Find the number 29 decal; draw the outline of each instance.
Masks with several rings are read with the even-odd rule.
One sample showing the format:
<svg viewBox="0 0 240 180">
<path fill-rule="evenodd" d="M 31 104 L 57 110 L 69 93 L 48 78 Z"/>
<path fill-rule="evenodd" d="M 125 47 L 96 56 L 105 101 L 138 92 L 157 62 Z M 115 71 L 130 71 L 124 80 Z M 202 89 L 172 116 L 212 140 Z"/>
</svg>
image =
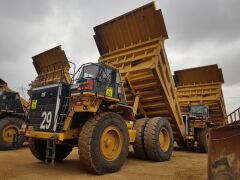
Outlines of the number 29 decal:
<svg viewBox="0 0 240 180">
<path fill-rule="evenodd" d="M 45 129 L 46 130 L 50 128 L 52 119 L 52 112 L 49 111 L 49 112 L 44 111 L 41 116 L 42 118 L 43 116 L 43 120 L 40 126 L 40 129 Z"/>
</svg>

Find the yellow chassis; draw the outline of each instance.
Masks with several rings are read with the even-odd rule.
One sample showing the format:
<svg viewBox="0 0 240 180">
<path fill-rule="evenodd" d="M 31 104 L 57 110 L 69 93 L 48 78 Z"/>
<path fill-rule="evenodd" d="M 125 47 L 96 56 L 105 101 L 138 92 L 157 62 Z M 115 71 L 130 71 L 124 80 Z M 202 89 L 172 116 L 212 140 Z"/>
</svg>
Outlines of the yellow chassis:
<svg viewBox="0 0 240 180">
<path fill-rule="evenodd" d="M 63 141 L 69 139 L 77 139 L 79 136 L 81 130 L 80 128 L 78 129 L 69 130 L 64 132 L 59 133 L 43 132 L 31 130 L 30 131 L 31 127 L 30 127 L 26 133 L 27 136 L 31 138 L 48 139 L 54 137 L 56 137 L 59 141 Z M 132 143 L 135 141 L 136 134 L 136 130 L 132 129 L 128 129 L 129 135 L 129 142 Z"/>
<path fill-rule="evenodd" d="M 57 133 L 53 132 L 35 131 L 34 132 L 33 127 L 29 126 L 26 135 L 31 138 L 48 139 L 54 137 L 56 137 L 59 141 L 63 141 L 69 139 L 77 139 L 79 136 L 81 129 L 82 128 L 73 129 L 69 129 L 72 122 L 72 118 L 75 112 L 89 112 L 96 113 L 101 103 L 102 99 L 107 99 L 110 101 L 115 102 L 115 103 L 119 101 L 119 99 L 109 97 L 105 97 L 101 95 L 97 95 L 93 93 L 87 92 L 81 94 L 79 93 L 73 94 L 72 97 L 70 105 L 72 107 L 70 112 L 65 121 L 63 128 L 63 132 L 59 132 Z M 129 135 L 129 139 L 130 143 L 134 142 L 135 140 L 136 134 L 136 130 L 133 129 L 133 124 L 126 120 L 125 122 L 126 122 L 128 129 Z M 88 110 L 84 110 L 83 105 L 75 105 L 77 104 L 75 103 L 79 101 L 84 101 L 84 105 L 88 106 Z"/>
</svg>

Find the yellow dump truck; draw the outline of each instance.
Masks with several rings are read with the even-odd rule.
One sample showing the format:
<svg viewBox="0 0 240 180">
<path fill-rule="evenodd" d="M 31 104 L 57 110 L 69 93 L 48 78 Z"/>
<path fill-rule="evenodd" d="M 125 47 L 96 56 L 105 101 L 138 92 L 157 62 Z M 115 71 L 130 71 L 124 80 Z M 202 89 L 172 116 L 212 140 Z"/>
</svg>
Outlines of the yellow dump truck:
<svg viewBox="0 0 240 180">
<path fill-rule="evenodd" d="M 21 134 L 21 128 L 26 125 L 25 121 L 26 113 L 28 105 L 27 101 L 20 97 L 20 95 L 9 88 L 7 84 L 4 80 L 0 79 L 0 150 L 6 150 L 19 148 L 24 142 L 26 137 L 22 136 L 17 136 Z"/>
<path fill-rule="evenodd" d="M 128 154 L 129 145 L 133 145 L 134 151 L 137 157 L 154 161 L 165 161 L 170 159 L 172 153 L 174 140 L 185 141 L 185 128 L 177 98 L 176 91 L 164 47 L 164 42 L 168 37 L 161 11 L 156 9 L 154 3 L 148 4 L 93 28 L 95 32 L 94 37 L 101 56 L 98 63 L 91 63 L 83 64 L 72 76 L 69 72 L 70 65 L 65 53 L 60 46 L 51 49 L 33 57 L 33 63 L 38 74 L 32 85 L 30 92 L 31 98 L 31 105 L 29 115 L 29 124 L 27 134 L 32 154 L 41 161 L 50 162 L 61 161 L 69 155 L 73 147 L 79 147 L 80 162 L 91 172 L 101 174 L 118 171 L 125 161 Z"/>
<path fill-rule="evenodd" d="M 180 105 L 183 117 L 184 122 L 186 126 L 186 137 L 185 141 L 177 141 L 178 145 L 183 146 L 188 146 L 193 147 L 196 141 L 199 152 L 208 152 L 208 145 L 207 141 L 208 133 L 208 129 L 212 127 L 219 127 L 224 125 L 225 123 L 226 112 L 222 90 L 222 85 L 224 82 L 222 71 L 217 65 L 210 65 L 206 66 L 176 71 L 174 73 L 174 78 L 177 89 L 178 100 Z"/>
</svg>

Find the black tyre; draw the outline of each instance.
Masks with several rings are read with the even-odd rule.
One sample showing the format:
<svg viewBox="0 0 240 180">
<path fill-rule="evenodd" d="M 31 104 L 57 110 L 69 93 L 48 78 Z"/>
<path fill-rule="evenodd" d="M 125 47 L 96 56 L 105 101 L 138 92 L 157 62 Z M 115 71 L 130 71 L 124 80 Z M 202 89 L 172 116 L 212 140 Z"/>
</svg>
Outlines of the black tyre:
<svg viewBox="0 0 240 180">
<path fill-rule="evenodd" d="M 3 150 L 7 150 L 16 149 L 20 147 L 21 147 L 25 140 L 25 137 L 20 137 L 18 138 L 16 144 L 15 142 L 15 146 L 13 146 L 14 136 L 16 136 L 19 134 L 21 127 L 24 122 L 22 119 L 14 117 L 6 117 L 0 120 L 0 149 Z"/>
<path fill-rule="evenodd" d="M 83 166 L 92 173 L 99 174 L 109 173 L 118 171 L 124 163 L 126 159 L 128 154 L 129 138 L 128 130 L 126 124 L 120 115 L 112 112 L 106 112 L 97 115 L 89 119 L 84 125 L 81 131 L 79 139 L 79 151 L 80 161 Z"/>
<path fill-rule="evenodd" d="M 207 153 L 208 151 L 208 129 L 206 126 L 204 129 L 200 129 L 198 132 L 197 137 L 197 150 L 202 153 Z"/>
<path fill-rule="evenodd" d="M 31 138 L 29 138 L 29 144 L 30 150 L 35 157 L 39 160 L 44 162 L 45 161 L 46 153 L 46 147 L 47 143 L 46 140 Z M 71 146 L 66 145 L 62 144 L 56 144 L 55 157 L 55 162 L 57 162 L 61 161 L 67 157 L 71 152 L 73 147 Z"/>
<path fill-rule="evenodd" d="M 144 135 L 144 146 L 147 157 L 151 160 L 156 161 L 165 161 L 170 159 L 173 149 L 173 134 L 171 126 L 168 120 L 165 119 L 160 117 L 150 118 L 146 125 Z"/>
<path fill-rule="evenodd" d="M 177 145 L 180 147 L 187 147 L 187 142 L 185 141 L 180 140 L 176 140 Z"/>
<path fill-rule="evenodd" d="M 147 159 L 147 158 L 144 146 L 144 132 L 146 125 L 147 121 L 148 123 L 149 118 L 144 118 L 140 119 L 137 119 L 135 123 L 134 124 L 134 128 L 136 131 L 136 137 L 134 142 L 133 145 L 134 152 L 137 158 L 143 159 Z"/>
</svg>

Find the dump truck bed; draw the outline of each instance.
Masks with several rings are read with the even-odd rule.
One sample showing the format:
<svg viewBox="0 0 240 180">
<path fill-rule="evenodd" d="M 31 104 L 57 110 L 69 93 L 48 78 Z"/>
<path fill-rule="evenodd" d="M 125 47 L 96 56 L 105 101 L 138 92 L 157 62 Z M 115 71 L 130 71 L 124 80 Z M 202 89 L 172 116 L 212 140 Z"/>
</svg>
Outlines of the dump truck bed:
<svg viewBox="0 0 240 180">
<path fill-rule="evenodd" d="M 161 10 L 156 10 L 155 3 L 150 3 L 123 15 L 102 24 L 94 28 L 95 33 L 94 37 L 101 56 L 99 61 L 118 68 L 121 74 L 122 81 L 124 82 L 124 89 L 128 105 L 133 106 L 135 101 L 139 102 L 138 110 L 136 117 L 153 117 L 160 116 L 169 119 L 173 129 L 175 139 L 184 139 L 185 126 L 182 119 L 180 107 L 177 100 L 176 92 L 164 46 L 164 40 L 168 38 L 168 37 Z"/>
<path fill-rule="evenodd" d="M 177 93 L 180 106 L 183 114 L 187 112 L 189 104 L 201 103 L 205 105 L 208 105 L 211 111 L 211 117 L 213 121 L 215 127 L 221 126 L 225 124 L 226 111 L 225 106 L 222 90 L 222 85 L 224 82 L 222 71 L 217 65 L 211 65 L 207 66 L 181 70 L 174 72 L 174 78 L 177 89 Z"/>
<path fill-rule="evenodd" d="M 51 49 L 41 53 L 33 57 L 32 56 L 34 66 L 38 75 L 34 81 L 32 83 L 32 87 L 34 88 L 44 86 L 61 82 L 69 83 L 71 82 L 71 78 L 69 73 L 70 65 L 67 58 L 65 53 L 61 46 L 58 46 Z"/>
</svg>

